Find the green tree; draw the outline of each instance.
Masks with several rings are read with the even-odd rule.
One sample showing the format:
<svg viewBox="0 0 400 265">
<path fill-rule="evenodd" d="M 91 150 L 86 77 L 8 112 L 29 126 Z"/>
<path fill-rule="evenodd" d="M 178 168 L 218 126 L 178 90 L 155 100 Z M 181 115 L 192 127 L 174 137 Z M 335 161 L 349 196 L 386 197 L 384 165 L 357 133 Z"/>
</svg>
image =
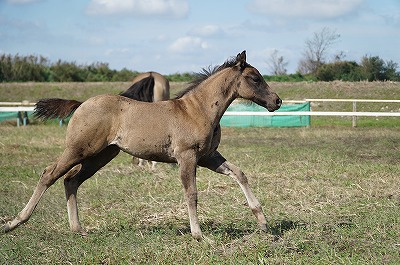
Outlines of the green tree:
<svg viewBox="0 0 400 265">
<path fill-rule="evenodd" d="M 391 60 L 386 62 L 384 68 L 385 78 L 388 80 L 396 81 L 400 81 L 400 72 L 397 72 L 397 70 L 399 67 L 399 65 L 393 61 Z"/>
<path fill-rule="evenodd" d="M 57 61 L 57 62 L 50 67 L 50 74 L 49 81 L 58 82 L 81 82 L 85 81 L 85 76 L 84 78 L 83 73 L 80 69 L 75 62 L 64 62 L 60 60 Z"/>
<path fill-rule="evenodd" d="M 385 62 L 378 56 L 363 56 L 361 60 L 362 73 L 366 80 L 371 81 L 384 80 L 384 68 Z"/>
</svg>

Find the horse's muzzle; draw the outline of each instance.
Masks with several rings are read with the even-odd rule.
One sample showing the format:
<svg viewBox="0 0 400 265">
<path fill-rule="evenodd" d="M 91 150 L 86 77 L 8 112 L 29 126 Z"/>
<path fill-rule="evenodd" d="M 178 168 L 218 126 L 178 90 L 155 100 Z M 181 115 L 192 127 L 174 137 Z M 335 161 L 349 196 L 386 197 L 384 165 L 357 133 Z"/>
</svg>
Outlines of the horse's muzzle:
<svg viewBox="0 0 400 265">
<path fill-rule="evenodd" d="M 279 109 L 280 108 L 282 104 L 282 100 L 277 96 L 277 98 L 275 100 L 274 104 L 267 104 L 267 106 L 266 107 L 269 112 L 272 112 Z"/>
<path fill-rule="evenodd" d="M 279 109 L 282 104 L 282 100 L 278 97 L 276 100 L 276 104 L 278 107 Z"/>
</svg>

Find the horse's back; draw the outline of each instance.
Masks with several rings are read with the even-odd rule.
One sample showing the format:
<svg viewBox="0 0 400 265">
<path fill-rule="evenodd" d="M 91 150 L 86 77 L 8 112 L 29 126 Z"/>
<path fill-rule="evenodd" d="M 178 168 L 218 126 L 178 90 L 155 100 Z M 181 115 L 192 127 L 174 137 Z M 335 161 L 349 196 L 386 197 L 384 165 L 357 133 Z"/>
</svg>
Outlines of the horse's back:
<svg viewBox="0 0 400 265">
<path fill-rule="evenodd" d="M 91 124 L 101 130 L 111 126 L 116 128 L 127 127 L 148 127 L 144 124 L 160 123 L 172 117 L 167 117 L 166 113 L 171 113 L 172 105 L 166 101 L 158 102 L 144 102 L 117 95 L 104 94 L 93 97 L 84 102 L 76 111 L 72 117 L 69 125 L 74 127 L 83 125 L 87 127 Z"/>
</svg>

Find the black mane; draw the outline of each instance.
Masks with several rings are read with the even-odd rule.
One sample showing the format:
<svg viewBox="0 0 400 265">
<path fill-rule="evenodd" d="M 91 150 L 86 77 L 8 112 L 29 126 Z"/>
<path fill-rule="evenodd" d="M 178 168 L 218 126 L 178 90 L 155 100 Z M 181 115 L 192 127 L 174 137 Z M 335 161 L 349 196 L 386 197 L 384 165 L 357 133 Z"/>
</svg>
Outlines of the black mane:
<svg viewBox="0 0 400 265">
<path fill-rule="evenodd" d="M 176 94 L 175 100 L 176 99 L 178 99 L 194 89 L 201 83 L 212 75 L 224 69 L 235 66 L 237 62 L 235 57 L 228 60 L 223 64 L 221 65 L 217 65 L 214 67 L 210 66 L 206 68 L 203 68 L 201 72 L 195 74 L 195 76 L 194 80 L 190 82 L 188 87 L 185 89 Z"/>
</svg>

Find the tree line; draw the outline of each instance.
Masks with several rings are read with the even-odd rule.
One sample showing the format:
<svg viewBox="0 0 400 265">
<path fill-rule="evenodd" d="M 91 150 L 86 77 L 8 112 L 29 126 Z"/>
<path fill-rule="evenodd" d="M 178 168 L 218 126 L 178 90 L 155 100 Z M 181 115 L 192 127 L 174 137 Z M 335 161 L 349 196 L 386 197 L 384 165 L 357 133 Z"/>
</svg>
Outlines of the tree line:
<svg viewBox="0 0 400 265">
<path fill-rule="evenodd" d="M 38 82 L 97 82 L 130 81 L 139 74 L 139 72 L 129 70 L 125 68 L 118 70 L 110 69 L 108 63 L 98 62 L 87 65 L 80 65 L 75 62 L 71 62 L 58 60 L 54 63 L 45 57 L 41 56 L 31 55 L 26 56 L 6 54 L 2 54 L 0 57 L 0 82 L 25 82 L 29 81 Z M 189 73 L 178 73 L 167 76 L 170 81 L 190 81 L 194 77 Z"/>
<path fill-rule="evenodd" d="M 311 80 L 326 81 L 340 80 L 347 81 L 384 81 L 388 80 L 395 81 L 400 81 L 400 74 L 397 70 L 399 67 L 398 63 L 391 60 L 385 61 L 378 56 L 371 56 L 367 55 L 363 56 L 359 62 L 344 60 L 345 55 L 344 51 L 331 56 L 332 60 L 328 60 L 330 48 L 336 43 L 340 36 L 335 30 L 326 27 L 321 30 L 313 33 L 313 36 L 305 41 L 305 46 L 302 57 L 299 62 L 296 75 L 287 75 L 286 67 L 288 63 L 283 56 L 279 56 L 278 51 L 274 50 L 271 54 L 267 62 L 271 75 L 270 79 L 297 79 L 301 76 Z"/>
<path fill-rule="evenodd" d="M 352 81 L 400 81 L 400 74 L 397 70 L 400 66 L 395 62 L 391 61 L 385 61 L 378 56 L 363 56 L 359 62 L 344 60 L 344 53 L 343 52 L 333 56 L 332 61 L 327 59 L 329 49 L 341 35 L 328 28 L 324 28 L 319 32 L 315 32 L 312 38 L 307 40 L 302 58 L 299 62 L 296 74 L 287 74 L 287 68 L 288 63 L 283 56 L 279 56 L 279 52 L 275 49 L 271 54 L 267 63 L 270 74 L 263 77 L 268 81 L 287 81 L 291 82 L 304 81 L 331 81 L 335 80 Z M 42 56 L 30 55 L 26 56 L 6 54 L 0 54 L 0 82 L 25 82 L 29 81 L 38 82 L 96 82 L 131 81 L 139 72 L 129 70 L 125 68 L 118 70 L 110 69 L 108 63 L 98 62 L 90 64 L 79 65 L 75 62 L 71 62 L 59 60 L 52 62 L 47 58 Z M 187 82 L 193 80 L 197 74 L 193 73 L 176 73 L 165 76 L 169 81 L 176 82 Z"/>
</svg>

